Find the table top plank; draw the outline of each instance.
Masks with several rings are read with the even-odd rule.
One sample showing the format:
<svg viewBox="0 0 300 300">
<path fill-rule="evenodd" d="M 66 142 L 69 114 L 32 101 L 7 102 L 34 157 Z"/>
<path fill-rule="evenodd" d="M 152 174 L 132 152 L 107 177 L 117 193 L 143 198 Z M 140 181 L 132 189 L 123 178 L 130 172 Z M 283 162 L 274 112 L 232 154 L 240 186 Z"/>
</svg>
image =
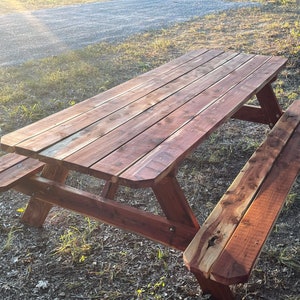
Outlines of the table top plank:
<svg viewBox="0 0 300 300">
<path fill-rule="evenodd" d="M 91 169 L 97 171 L 117 176 L 123 171 L 127 169 L 137 161 L 141 159 L 149 152 L 160 144 L 170 136 L 175 133 L 175 129 L 179 129 L 181 123 L 182 127 L 197 114 L 201 114 L 203 110 L 208 109 L 207 105 L 211 104 L 210 98 L 218 99 L 218 96 L 230 89 L 236 84 L 239 84 L 243 77 L 248 76 L 250 70 L 257 70 L 257 67 L 269 59 L 265 57 L 259 57 L 259 58 L 249 60 L 240 67 L 237 72 L 232 72 L 237 65 L 233 64 L 231 65 L 232 69 L 227 69 L 230 75 L 213 85 L 207 88 L 201 99 L 195 98 L 181 106 L 181 107 L 145 131 L 143 134 L 139 135 L 110 154 L 91 167 Z M 219 75 L 214 73 L 208 78 L 211 79 Z M 221 113 L 218 117 L 223 118 Z M 116 160 L 117 157 L 122 159 Z M 173 122 L 175 126 L 171 126 Z M 121 154 L 126 153 L 126 156 Z"/>
<path fill-rule="evenodd" d="M 203 55 L 208 59 L 216 56 L 224 51 L 201 49 L 190 52 L 161 66 L 123 83 L 104 92 L 81 102 L 73 106 L 53 114 L 35 123 L 28 125 L 2 137 L 1 141 L 3 149 L 11 151 L 14 151 L 13 147 L 28 138 L 48 131 L 52 128 L 57 126 L 81 115 L 94 108 L 107 102 L 114 98 L 118 98 L 125 93 L 130 93 L 131 90 L 139 88 L 139 89 L 143 90 L 150 80 L 156 77 L 161 77 L 164 73 L 168 73 L 175 69 L 175 70 L 183 64 L 187 63 L 192 60 L 197 60 L 197 56 L 200 60 Z M 8 144 L 11 149 L 8 149 Z"/>
<path fill-rule="evenodd" d="M 257 69 L 218 100 L 211 105 L 210 108 L 204 111 L 167 139 L 158 147 L 153 150 L 127 170 L 119 175 L 119 181 L 133 184 L 138 181 L 146 184 L 150 184 L 169 171 L 189 153 L 197 147 L 201 141 L 207 137 L 214 129 L 222 124 L 248 100 L 253 96 L 263 87 L 264 83 L 271 79 L 277 71 L 279 66 L 283 66 L 287 61 L 278 57 L 272 57 L 268 63 Z"/>
<path fill-rule="evenodd" d="M 178 92 L 170 95 L 154 106 L 150 110 L 146 110 L 135 118 L 130 120 L 122 126 L 95 141 L 79 151 L 64 159 L 65 161 L 86 167 L 90 166 L 106 155 L 110 153 L 112 149 L 116 149 L 120 147 L 128 141 L 137 136 L 164 118 L 166 118 L 166 125 L 171 134 L 181 123 L 183 124 L 193 117 L 195 112 L 195 108 L 185 111 L 183 115 L 181 111 L 176 115 L 171 117 L 175 120 L 174 124 L 171 124 L 169 115 L 177 109 L 211 86 L 215 84 L 231 72 L 237 67 L 249 60 L 249 56 L 234 56 L 228 61 L 222 61 L 222 65 L 229 65 L 221 71 L 217 69 L 215 63 L 208 62 L 206 66 L 208 73 L 204 76 L 194 81 L 188 86 L 178 89 Z M 197 103 L 203 108 L 210 102 Z M 170 91 L 176 89 L 177 81 L 175 85 L 170 87 Z M 151 102 L 156 101 L 157 96 L 154 94 L 154 98 Z M 148 143 L 146 135 L 143 143 Z M 159 132 L 154 132 L 155 137 Z"/>
<path fill-rule="evenodd" d="M 204 49 L 192 52 L 85 101 L 5 136 L 1 138 L 1 145 L 3 149 L 39 159 L 50 164 L 61 164 L 68 168 L 91 174 L 98 177 L 121 182 L 126 185 L 150 185 L 169 172 L 209 134 L 234 114 L 241 106 L 274 78 L 286 63 L 285 58 Z"/>
<path fill-rule="evenodd" d="M 27 131 L 33 136 L 29 139 L 21 140 L 20 131 L 13 132 L 13 137 L 19 142 L 13 144 L 19 148 L 25 148 L 31 151 L 40 151 L 46 147 L 81 130 L 102 118 L 108 117 L 112 114 L 120 114 L 120 110 L 126 109 L 128 105 L 137 101 L 146 96 L 150 93 L 155 93 L 155 91 L 171 81 L 181 78 L 188 72 L 194 81 L 199 72 L 190 72 L 203 64 L 223 56 L 228 57 L 233 54 L 224 53 L 218 50 L 216 51 L 208 51 L 199 56 L 194 57 L 188 61 L 182 62 L 180 66 L 174 67 L 170 70 L 163 70 L 168 73 L 158 74 L 156 72 L 154 77 L 136 87 L 124 92 L 117 97 L 106 99 L 106 91 L 102 94 L 104 98 L 100 105 L 95 106 L 94 101 L 94 97 L 88 100 L 86 104 L 83 108 L 88 107 L 84 113 L 81 109 L 81 103 L 64 111 L 66 116 L 64 120 L 57 120 L 57 114 L 53 115 L 52 125 L 48 125 L 47 131 L 43 128 L 44 120 L 40 121 L 41 125 L 34 124 L 26 127 Z M 1 141 L 3 144 L 8 143 L 7 139 L 11 138 L 11 135 L 6 135 Z M 29 156 L 27 151 L 22 153 Z M 74 113 L 70 119 L 70 112 Z M 59 115 L 59 118 L 64 118 L 64 116 Z M 158 81 L 156 76 L 160 76 Z"/>
</svg>

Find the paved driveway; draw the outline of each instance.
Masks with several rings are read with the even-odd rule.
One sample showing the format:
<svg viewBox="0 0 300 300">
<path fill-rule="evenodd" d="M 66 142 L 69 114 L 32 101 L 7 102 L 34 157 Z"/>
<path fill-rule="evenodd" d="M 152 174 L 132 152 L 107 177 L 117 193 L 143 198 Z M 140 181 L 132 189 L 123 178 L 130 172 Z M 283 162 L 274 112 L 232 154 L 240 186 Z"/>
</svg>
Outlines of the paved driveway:
<svg viewBox="0 0 300 300">
<path fill-rule="evenodd" d="M 55 55 L 70 49 L 77 49 L 98 42 L 120 40 L 139 32 L 161 28 L 179 22 L 183 22 L 195 17 L 201 16 L 210 13 L 252 4 L 224 2 L 217 0 L 113 0 L 109 1 L 63 7 L 16 14 L 9 14 L 0 16 L 0 66 L 5 66 L 22 63 L 28 60 Z"/>
</svg>

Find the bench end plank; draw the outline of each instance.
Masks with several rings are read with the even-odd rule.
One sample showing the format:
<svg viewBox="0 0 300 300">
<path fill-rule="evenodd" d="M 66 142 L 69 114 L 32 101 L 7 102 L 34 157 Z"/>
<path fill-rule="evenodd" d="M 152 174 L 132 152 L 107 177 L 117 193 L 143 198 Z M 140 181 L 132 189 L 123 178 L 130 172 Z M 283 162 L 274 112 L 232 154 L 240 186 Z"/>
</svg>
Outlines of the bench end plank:
<svg viewBox="0 0 300 300">
<path fill-rule="evenodd" d="M 25 177 L 31 176 L 37 173 L 42 170 L 42 169 L 45 164 L 37 160 L 13 153 L 11 153 L 0 157 L 0 192 L 3 192 L 11 188 L 17 184 Z"/>
</svg>

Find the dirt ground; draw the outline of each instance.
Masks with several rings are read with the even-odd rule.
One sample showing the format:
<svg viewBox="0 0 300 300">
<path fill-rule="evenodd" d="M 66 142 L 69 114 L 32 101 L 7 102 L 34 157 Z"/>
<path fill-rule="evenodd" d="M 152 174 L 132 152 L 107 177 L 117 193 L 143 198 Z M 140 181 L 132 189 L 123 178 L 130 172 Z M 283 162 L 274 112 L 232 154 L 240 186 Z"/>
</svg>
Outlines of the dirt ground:
<svg viewBox="0 0 300 300">
<path fill-rule="evenodd" d="M 19 222 L 22 209 L 26 204 L 28 199 L 18 193 L 10 191 L 0 195 L 1 220 L 0 225 L 1 245 L 0 292 L 3 299 L 188 299 L 209 299 L 208 295 L 203 297 L 196 281 L 183 265 L 181 253 L 157 244 L 140 237 L 94 221 L 55 207 L 49 215 L 43 228 L 39 229 L 28 227 Z M 178 173 L 178 177 L 190 203 L 200 222 L 204 220 L 257 145 L 268 131 L 267 127 L 260 125 L 249 126 L 242 122 L 234 120 L 224 126 L 210 139 L 203 144 L 194 154 L 187 158 Z M 299 183 L 297 181 L 252 274 L 251 280 L 247 284 L 233 287 L 238 299 L 299 299 L 299 197 Z M 129 202 L 135 206 L 159 213 L 151 192 L 134 191 L 124 188 L 118 193 L 118 200 Z M 85 187 L 94 192 L 101 192 L 102 183 L 95 179 L 74 174 L 69 180 L 69 185 Z M 240 135 L 246 135 L 242 141 Z"/>
</svg>

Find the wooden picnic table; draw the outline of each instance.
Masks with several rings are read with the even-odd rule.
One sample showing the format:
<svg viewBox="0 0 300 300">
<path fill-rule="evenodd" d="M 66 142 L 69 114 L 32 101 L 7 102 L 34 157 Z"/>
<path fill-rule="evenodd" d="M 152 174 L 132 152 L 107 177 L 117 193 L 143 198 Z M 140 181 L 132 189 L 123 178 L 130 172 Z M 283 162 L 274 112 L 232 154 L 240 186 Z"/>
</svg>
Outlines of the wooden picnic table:
<svg viewBox="0 0 300 300">
<path fill-rule="evenodd" d="M 18 183 L 17 190 L 32 196 L 28 206 L 23 216 L 23 221 L 34 226 L 42 225 L 52 205 L 58 205 L 96 218 L 105 222 L 142 235 L 179 250 L 185 250 L 199 229 L 199 224 L 176 178 L 176 172 L 180 164 L 196 147 L 225 122 L 231 118 L 268 124 L 272 127 L 276 123 L 283 113 L 274 94 L 271 84 L 286 63 L 286 59 L 278 57 L 200 49 L 188 53 L 157 68 L 53 115 L 1 137 L 1 147 L 4 151 L 17 153 L 45 163 L 41 176 L 28 177 Z M 165 216 L 155 215 L 113 200 L 119 185 L 135 188 L 152 188 Z M 69 170 L 91 175 L 107 181 L 102 195 L 96 195 L 64 185 Z M 245 103 L 255 95 L 260 105 L 254 106 Z"/>
</svg>

